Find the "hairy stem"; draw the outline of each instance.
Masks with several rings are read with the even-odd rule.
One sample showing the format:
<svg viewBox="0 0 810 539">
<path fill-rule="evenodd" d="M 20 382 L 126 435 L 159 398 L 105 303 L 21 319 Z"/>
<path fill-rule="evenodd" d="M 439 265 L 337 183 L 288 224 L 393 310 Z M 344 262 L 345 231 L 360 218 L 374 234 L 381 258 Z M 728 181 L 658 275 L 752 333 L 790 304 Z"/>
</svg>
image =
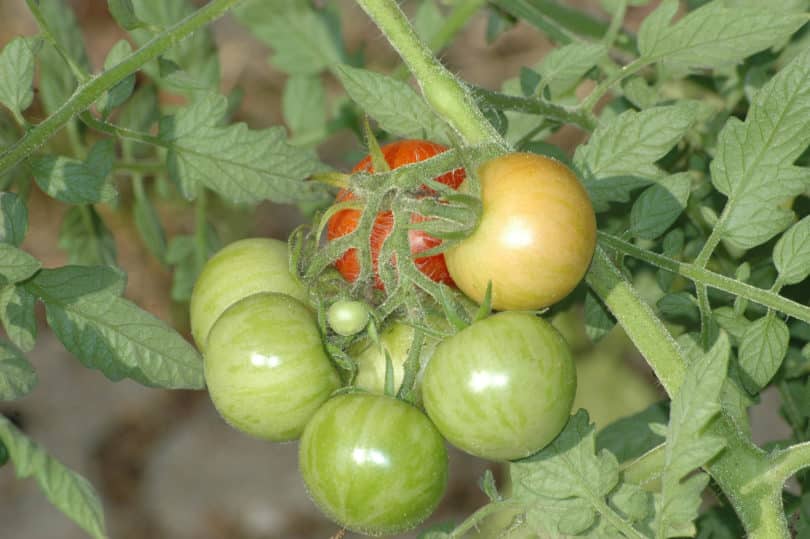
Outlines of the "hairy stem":
<svg viewBox="0 0 810 539">
<path fill-rule="evenodd" d="M 539 115 L 545 118 L 562 123 L 571 123 L 577 125 L 587 131 L 593 131 L 598 122 L 594 116 L 587 111 L 558 105 L 540 99 L 509 95 L 476 87 L 472 89 L 474 95 L 477 101 L 482 102 L 499 109 Z"/>
<path fill-rule="evenodd" d="M 432 51 L 437 52 L 449 45 L 457 34 L 466 27 L 470 19 L 486 4 L 487 0 L 463 0 L 454 3 L 452 10 L 445 20 L 443 25 L 434 35 L 430 37 L 428 45 Z M 394 78 L 405 79 L 408 75 L 408 69 L 406 65 L 402 65 L 393 74 Z"/>
<path fill-rule="evenodd" d="M 612 73 L 591 92 L 581 105 L 582 111 L 591 111 L 597 103 L 615 84 L 639 71 L 649 63 L 646 59 L 637 59 L 632 62 L 624 66 L 620 69 Z"/>
<path fill-rule="evenodd" d="M 776 476 L 776 479 L 781 485 L 789 478 L 801 470 L 810 466 L 810 442 L 803 442 L 805 443 L 796 444 L 778 452 L 773 456 L 772 460 L 771 469 L 769 473 Z"/>
<path fill-rule="evenodd" d="M 599 241 L 605 246 L 643 261 L 657 267 L 677 274 L 692 280 L 697 285 L 709 287 L 748 299 L 765 307 L 776 310 L 795 318 L 810 323 L 810 307 L 801 304 L 768 290 L 759 288 L 726 276 L 711 271 L 692 263 L 683 262 L 643 249 L 609 234 L 599 231 Z"/>
<path fill-rule="evenodd" d="M 30 155 L 45 143 L 72 119 L 92 105 L 103 93 L 195 31 L 221 16 L 242 0 L 212 0 L 211 2 L 169 28 L 113 67 L 93 77 L 81 84 L 70 98 L 52 115 L 32 129 L 24 136 L 0 155 L 0 172 L 4 172 Z"/>
<path fill-rule="evenodd" d="M 442 65 L 435 57 L 428 46 L 420 40 L 404 14 L 394 0 L 357 0 L 357 2 L 373 20 L 399 54 L 419 83 L 425 98 L 432 108 L 454 128 L 468 144 L 477 144 L 495 142 L 506 148 L 506 144 L 496 130 L 486 119 L 476 105 L 471 92 Z"/>
<path fill-rule="evenodd" d="M 627 0 L 620 0 L 613 15 L 610 26 L 604 36 L 603 41 L 606 47 L 610 48 L 616 40 L 617 37 L 624 21 L 627 8 Z"/>
</svg>

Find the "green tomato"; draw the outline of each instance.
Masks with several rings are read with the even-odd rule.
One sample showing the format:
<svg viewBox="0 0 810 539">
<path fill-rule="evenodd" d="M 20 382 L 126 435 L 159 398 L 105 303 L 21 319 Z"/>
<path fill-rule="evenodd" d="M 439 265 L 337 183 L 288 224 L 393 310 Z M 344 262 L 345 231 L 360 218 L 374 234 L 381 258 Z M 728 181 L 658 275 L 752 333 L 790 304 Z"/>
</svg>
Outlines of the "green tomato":
<svg viewBox="0 0 810 539">
<path fill-rule="evenodd" d="M 443 439 L 428 418 L 416 408 L 395 398 L 365 393 L 351 393 L 334 397 L 321 407 L 308 424 L 302 436 L 299 451 L 299 467 L 310 496 L 320 509 L 339 524 L 353 531 L 371 535 L 393 534 L 416 526 L 431 514 L 439 502 L 446 488 L 448 469 L 447 455 Z"/>
<path fill-rule="evenodd" d="M 369 320 L 369 307 L 364 303 L 359 301 L 347 300 L 338 300 L 330 306 L 327 312 L 327 320 L 331 328 L 338 334 L 344 336 L 349 336 L 357 334 L 365 328 Z"/>
<path fill-rule="evenodd" d="M 544 320 L 528 313 L 507 311 L 496 314 L 473 324 L 439 344 L 426 369 L 422 384 L 422 393 L 425 409 L 437 428 L 453 445 L 473 455 L 492 460 L 511 460 L 526 457 L 543 448 L 556 437 L 568 420 L 576 390 L 576 370 L 570 351 L 560 333 Z"/>
<path fill-rule="evenodd" d="M 205 352 L 208 335 L 217 318 L 229 307 L 241 299 L 260 292 L 276 292 L 286 294 L 306 303 L 307 299 L 306 289 L 289 273 L 289 257 L 287 244 L 279 240 L 267 238 L 253 238 L 238 241 L 230 244 L 215 254 L 204 266 L 194 286 L 190 306 L 191 332 L 200 351 Z"/>
<path fill-rule="evenodd" d="M 220 415 L 232 426 L 250 435 L 273 441 L 284 441 L 298 438 L 309 419 L 340 385 L 339 376 L 325 352 L 315 316 L 310 309 L 292 297 L 275 293 L 261 293 L 243 299 L 225 311 L 211 330 L 204 359 L 206 380 L 211 398 Z"/>
<path fill-rule="evenodd" d="M 0 467 L 1 467 L 7 463 L 9 457 L 8 452 L 4 445 L 0 441 Z"/>
<path fill-rule="evenodd" d="M 380 335 L 378 345 L 369 339 L 365 339 L 351 348 L 350 353 L 356 362 L 358 367 L 357 375 L 355 379 L 355 386 L 376 394 L 383 394 L 385 390 L 385 384 L 386 364 L 385 351 L 387 351 L 392 363 L 394 388 L 396 392 L 401 385 L 404 377 L 404 364 L 407 359 L 412 343 L 414 331 L 410 325 L 398 321 L 389 325 Z M 422 374 L 427 363 L 437 344 L 436 339 L 426 337 L 420 353 L 420 368 L 415 387 L 417 400 L 420 400 L 420 389 Z"/>
</svg>

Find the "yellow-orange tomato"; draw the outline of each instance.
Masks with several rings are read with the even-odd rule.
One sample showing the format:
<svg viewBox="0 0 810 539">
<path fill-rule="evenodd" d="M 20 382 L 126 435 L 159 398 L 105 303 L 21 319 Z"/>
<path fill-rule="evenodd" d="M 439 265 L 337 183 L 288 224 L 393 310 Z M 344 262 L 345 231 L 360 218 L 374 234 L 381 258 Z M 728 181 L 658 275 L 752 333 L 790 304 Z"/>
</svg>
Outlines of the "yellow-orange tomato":
<svg viewBox="0 0 810 539">
<path fill-rule="evenodd" d="M 527 310 L 544 308 L 556 303 L 570 293 L 582 279 L 590 263 L 596 244 L 596 218 L 587 192 L 570 169 L 555 159 L 528 153 L 511 153 L 486 162 L 478 170 L 482 191 L 482 216 L 478 226 L 472 235 L 445 253 L 448 270 L 459 289 L 480 303 L 484 298 L 488 282 L 492 282 L 492 307 L 497 310 Z"/>
</svg>

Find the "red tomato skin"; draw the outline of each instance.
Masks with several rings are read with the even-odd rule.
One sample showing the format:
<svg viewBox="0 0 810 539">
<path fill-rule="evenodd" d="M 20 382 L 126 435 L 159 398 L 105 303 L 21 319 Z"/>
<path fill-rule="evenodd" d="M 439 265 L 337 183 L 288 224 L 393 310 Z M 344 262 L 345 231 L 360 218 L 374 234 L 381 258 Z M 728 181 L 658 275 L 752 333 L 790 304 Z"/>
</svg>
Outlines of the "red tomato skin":
<svg viewBox="0 0 810 539">
<path fill-rule="evenodd" d="M 381 150 L 386 161 L 391 169 L 428 159 L 447 150 L 445 146 L 425 140 L 402 140 L 381 146 Z M 372 263 L 375 275 L 375 287 L 381 290 L 384 288 L 378 274 L 379 252 L 385 240 L 393 227 L 393 215 L 389 210 L 378 214 L 373 225 L 370 240 L 372 255 Z M 414 257 L 414 263 L 420 271 L 434 281 L 454 286 L 453 281 L 448 271 L 443 254 L 424 257 Z M 330 220 L 327 227 L 327 239 L 332 240 L 350 233 L 357 227 L 361 214 L 360 210 L 347 209 L 336 213 Z M 335 262 L 335 266 L 346 280 L 352 282 L 356 280 L 360 273 L 360 262 L 356 249 L 349 249 Z M 438 246 L 442 241 L 419 230 L 410 230 L 409 235 L 411 253 L 415 255 Z M 464 169 L 457 169 L 436 178 L 436 180 L 455 189 L 465 180 Z M 352 172 L 375 172 L 369 155 L 353 168 Z M 356 199 L 355 195 L 348 189 L 341 189 L 336 198 L 336 203 Z M 414 215 L 411 222 L 418 222 L 424 220 L 420 215 Z M 435 193 L 431 189 L 424 187 L 426 194 Z"/>
</svg>

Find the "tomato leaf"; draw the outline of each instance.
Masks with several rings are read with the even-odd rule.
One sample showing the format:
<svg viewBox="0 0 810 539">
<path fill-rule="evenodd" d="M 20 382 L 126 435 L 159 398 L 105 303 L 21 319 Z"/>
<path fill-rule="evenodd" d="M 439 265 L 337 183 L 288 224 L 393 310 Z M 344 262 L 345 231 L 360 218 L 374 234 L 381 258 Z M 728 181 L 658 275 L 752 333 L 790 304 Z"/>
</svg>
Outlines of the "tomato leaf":
<svg viewBox="0 0 810 539">
<path fill-rule="evenodd" d="M 744 376 L 743 380 L 746 389 L 750 393 L 755 394 L 769 382 L 779 368 L 787 353 L 789 340 L 789 333 L 787 325 L 772 312 L 750 324 L 741 340 L 739 348 L 739 363 Z"/>
<path fill-rule="evenodd" d="M 185 39 L 173 46 L 171 50 L 161 56 L 164 60 L 169 60 L 186 72 L 191 78 L 210 91 L 218 89 L 220 80 L 220 69 L 218 53 L 210 28 L 204 28 L 195 32 Z M 176 0 L 169 2 L 155 2 L 151 0 L 132 0 L 135 15 L 141 21 L 157 28 L 168 27 L 194 12 L 195 6 L 189 0 Z M 195 95 L 199 91 L 178 85 L 170 77 L 164 78 L 161 73 L 159 62 L 154 61 L 146 64 L 143 69 L 158 85 L 172 91 Z M 155 29 L 135 28 L 129 32 L 137 45 L 142 46 L 155 37 Z"/>
<path fill-rule="evenodd" d="M 667 64 L 685 68 L 715 68 L 733 64 L 756 52 L 769 48 L 791 35 L 806 22 L 806 17 L 798 14 L 786 14 L 770 7 L 747 8 L 743 7 L 726 7 L 720 2 L 712 2 L 688 14 L 669 27 L 669 22 L 676 12 L 679 4 L 676 0 L 667 0 L 660 5 L 658 9 L 644 21 L 639 31 L 638 44 L 642 57 L 649 61 L 661 61 Z"/>
<path fill-rule="evenodd" d="M 162 264 L 167 265 L 166 257 L 167 243 L 165 232 L 158 213 L 149 197 L 145 193 L 143 189 L 137 187 L 134 191 L 135 195 L 133 206 L 133 213 L 134 223 L 142 240 L 147 248 Z"/>
<path fill-rule="evenodd" d="M 445 125 L 425 102 L 407 83 L 373 71 L 342 65 L 337 68 L 337 75 L 349 96 L 369 115 L 376 120 L 381 128 L 397 136 L 408 139 L 427 139 L 448 144 Z"/>
<path fill-rule="evenodd" d="M 68 55 L 77 66 L 89 73 L 91 69 L 82 34 L 73 11 L 68 2 L 38 2 L 37 6 L 50 32 L 63 51 Z M 38 89 L 46 112 L 51 115 L 71 96 L 77 84 L 73 73 L 62 57 L 51 44 L 45 41 L 38 56 L 40 80 Z"/>
<path fill-rule="evenodd" d="M 166 262 L 173 267 L 173 272 L 171 296 L 174 301 L 186 301 L 190 299 L 194 284 L 202 268 L 200 261 L 205 261 L 221 247 L 221 242 L 214 228 L 208 223 L 205 235 L 205 252 L 200 256 L 195 252 L 202 247 L 197 244 L 193 235 L 182 235 L 176 236 L 170 241 L 166 253 Z"/>
<path fill-rule="evenodd" d="M 4 148 L 15 143 L 21 134 L 18 127 L 4 109 L 0 108 L 0 148 Z M 12 184 L 17 183 L 24 186 L 29 181 L 30 173 L 22 163 L 2 171 L 0 171 L 0 190 L 8 189 Z"/>
<path fill-rule="evenodd" d="M 640 112 L 629 110 L 622 113 L 610 122 L 599 125 L 587 144 L 578 146 L 574 156 L 574 163 L 597 211 L 605 211 L 611 202 L 627 202 L 631 191 L 648 184 L 663 176 L 662 170 L 654 163 L 665 155 L 684 135 L 697 119 L 698 106 L 692 102 L 685 101 L 675 105 L 650 108 Z"/>
<path fill-rule="evenodd" d="M 590 70 L 606 55 L 607 51 L 604 45 L 600 43 L 576 42 L 551 50 L 543 59 L 536 69 L 542 77 L 541 87 L 548 85 L 552 97 L 558 97 L 572 92 L 582 80 L 586 73 Z"/>
<path fill-rule="evenodd" d="M 722 238 L 735 248 L 750 249 L 768 240 L 791 224 L 794 213 L 781 206 L 786 200 L 805 191 L 810 183 L 810 170 L 792 165 L 810 143 L 810 48 L 778 73 L 757 93 L 744 123 L 732 116 L 719 134 L 717 154 L 711 165 L 712 183 L 728 200 L 717 226 Z"/>
<path fill-rule="evenodd" d="M 539 536 L 559 534 L 577 535 L 588 530 L 593 535 L 609 537 L 641 535 L 637 528 L 648 515 L 646 508 L 651 506 L 649 493 L 630 487 L 631 492 L 620 483 L 619 467 L 615 456 L 607 450 L 596 451 L 594 428 L 583 409 L 571 418 L 563 431 L 547 447 L 531 457 L 510 464 L 510 471 L 513 482 L 513 498 L 526 504 L 526 525 Z"/>
<path fill-rule="evenodd" d="M 156 87 L 152 85 L 144 85 L 139 87 L 123 105 L 120 110 L 118 120 L 120 126 L 140 132 L 149 132 L 160 116 Z M 123 154 L 128 157 L 138 157 L 153 151 L 153 147 L 145 144 L 127 139 L 121 139 Z"/>
<path fill-rule="evenodd" d="M 290 139 L 290 145 L 310 147 L 320 142 L 327 135 L 326 96 L 325 89 L 319 77 L 308 75 L 293 75 L 287 80 L 282 98 L 282 112 L 286 123 L 293 135 Z"/>
<path fill-rule="evenodd" d="M 625 462 L 639 457 L 664 441 L 662 437 L 651 430 L 649 426 L 652 423 L 664 423 L 668 422 L 669 402 L 658 402 L 635 414 L 618 419 L 599 431 L 596 438 L 596 450 L 606 449 L 615 455 L 620 462 Z"/>
<path fill-rule="evenodd" d="M 800 283 L 810 275 L 810 215 L 795 224 L 783 234 L 774 247 L 773 256 L 773 261 L 779 273 L 780 282 L 788 285 Z"/>
<path fill-rule="evenodd" d="M 106 180 L 111 172 L 115 155 L 115 146 L 112 139 L 103 139 L 95 144 L 84 161 L 63 156 L 47 155 L 34 158 L 31 164 L 34 177 L 40 188 L 50 196 L 64 202 L 72 204 L 85 204 L 102 202 L 115 202 L 118 196 L 113 184 Z"/>
<path fill-rule="evenodd" d="M 175 331 L 159 319 L 119 296 L 121 285 L 120 274 L 109 268 L 68 266 L 61 268 L 44 270 L 25 284 L 26 288 L 45 304 L 48 323 L 64 346 L 89 368 L 96 368 L 113 381 L 127 377 L 151 387 L 198 389 L 204 385 L 201 360 L 195 349 Z"/>
<path fill-rule="evenodd" d="M 201 186 L 208 187 L 234 203 L 257 203 L 265 199 L 281 202 L 303 201 L 321 198 L 324 192 L 322 186 L 303 180 L 321 167 L 313 152 L 292 147 L 285 140 L 283 128 L 278 126 L 262 130 L 249 130 L 245 124 L 235 124 L 224 128 L 219 125 L 226 112 L 227 98 L 214 94 L 209 94 L 193 104 L 180 110 L 175 116 L 163 118 L 160 122 L 160 137 L 169 147 L 167 159 L 169 174 L 186 198 L 192 199 Z"/>
<path fill-rule="evenodd" d="M 28 253 L 12 245 L 4 243 L 0 243 L 0 286 L 22 281 L 33 275 L 41 266 L 40 262 Z"/>
<path fill-rule="evenodd" d="M 24 352 L 29 352 L 34 348 L 37 332 L 37 324 L 34 307 L 36 299 L 22 286 L 9 285 L 0 289 L 0 320 L 9 339 Z"/>
<path fill-rule="evenodd" d="M 93 206 L 87 205 L 85 206 L 74 206 L 66 212 L 59 233 L 58 246 L 68 252 L 68 259 L 71 264 L 90 265 L 105 265 L 116 266 L 116 246 L 112 234 L 98 213 Z"/>
<path fill-rule="evenodd" d="M 295 0 L 276 0 L 272 3 L 262 2 L 245 3 L 233 11 L 237 19 L 249 28 L 255 36 L 268 45 L 273 51 L 271 62 L 273 66 L 290 74 L 312 74 L 345 62 L 345 53 L 341 43 L 331 30 L 329 22 L 324 14 L 316 11 L 306 2 Z"/>
<path fill-rule="evenodd" d="M 39 445 L 32 441 L 21 432 L 6 418 L 0 415 L 0 443 L 5 446 L 19 478 L 34 478 L 43 493 L 50 502 L 94 538 L 105 539 L 107 535 L 101 500 L 92 486 L 85 478 L 69 469 L 46 453 Z"/>
<path fill-rule="evenodd" d="M 34 387 L 37 381 L 37 375 L 33 368 L 23 355 L 15 348 L 10 344 L 0 339 L 0 401 L 17 399 L 22 397 L 29 393 Z"/>
<path fill-rule="evenodd" d="M 130 97 L 134 89 L 135 83 L 135 74 L 132 73 L 110 89 L 98 100 L 97 104 L 102 116 L 106 118 L 112 110 L 112 109 L 121 105 Z M 112 48 L 107 55 L 104 62 L 104 69 L 107 70 L 113 67 L 132 53 L 132 47 L 128 41 L 124 40 L 119 40 Z"/>
<path fill-rule="evenodd" d="M 0 192 L 0 243 L 7 243 L 19 247 L 23 240 L 27 232 L 28 226 L 28 211 L 24 201 L 14 193 L 8 192 Z"/>
<path fill-rule="evenodd" d="M 596 342 L 609 333 L 615 325 L 616 321 L 593 291 L 588 290 L 585 299 L 584 307 L 585 329 L 587 335 L 592 342 Z"/>
<path fill-rule="evenodd" d="M 23 37 L 18 37 L 9 42 L 0 52 L 0 102 L 18 116 L 31 105 L 33 100 L 34 54 L 27 39 Z"/>
<path fill-rule="evenodd" d="M 445 23 L 445 18 L 437 6 L 435 0 L 422 0 L 413 18 L 412 23 L 414 29 L 422 40 L 426 43 L 430 44 L 432 40 L 443 27 Z"/>
<path fill-rule="evenodd" d="M 683 479 L 719 453 L 725 446 L 725 439 L 705 432 L 707 425 L 721 411 L 720 397 L 727 374 L 730 351 L 730 344 L 726 335 L 722 332 L 711 350 L 689 362 L 683 383 L 672 400 L 665 450 L 665 463 L 661 476 L 661 492 L 655 495 L 655 516 L 652 523 L 656 538 L 679 537 L 683 535 L 693 536 L 695 531 L 693 523 L 702 500 L 701 495 L 709 480 L 708 474 L 698 473 Z"/>
<path fill-rule="evenodd" d="M 127 30 L 132 30 L 143 25 L 143 22 L 138 19 L 135 13 L 134 7 L 131 0 L 108 0 L 108 10 L 118 24 L 118 25 Z"/>
<path fill-rule="evenodd" d="M 634 203 L 631 211 L 630 220 L 631 232 L 637 237 L 647 239 L 655 239 L 664 233 L 677 219 L 685 209 L 690 192 L 691 179 L 689 173 L 680 173 L 661 179 L 655 184 L 644 190 Z"/>
</svg>

